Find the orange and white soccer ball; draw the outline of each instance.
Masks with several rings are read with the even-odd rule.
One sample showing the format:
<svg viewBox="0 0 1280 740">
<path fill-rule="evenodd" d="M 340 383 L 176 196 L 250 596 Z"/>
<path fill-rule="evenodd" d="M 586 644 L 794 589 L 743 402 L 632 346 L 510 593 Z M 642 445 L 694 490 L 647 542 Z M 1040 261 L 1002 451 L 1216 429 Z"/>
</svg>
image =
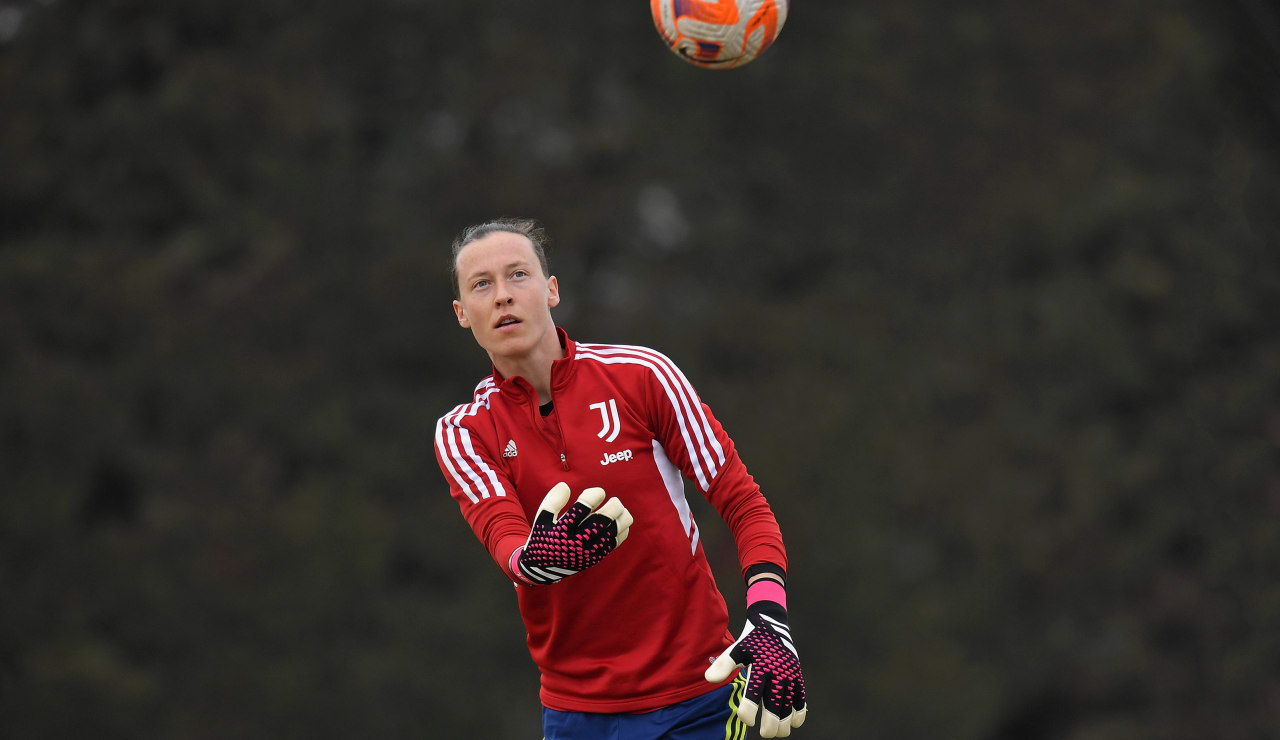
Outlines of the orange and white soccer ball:
<svg viewBox="0 0 1280 740">
<path fill-rule="evenodd" d="M 755 59 L 775 41 L 785 22 L 790 0 L 650 0 L 652 16 L 656 27 L 668 47 L 685 61 L 704 68 L 727 69 L 743 65 Z"/>
</svg>

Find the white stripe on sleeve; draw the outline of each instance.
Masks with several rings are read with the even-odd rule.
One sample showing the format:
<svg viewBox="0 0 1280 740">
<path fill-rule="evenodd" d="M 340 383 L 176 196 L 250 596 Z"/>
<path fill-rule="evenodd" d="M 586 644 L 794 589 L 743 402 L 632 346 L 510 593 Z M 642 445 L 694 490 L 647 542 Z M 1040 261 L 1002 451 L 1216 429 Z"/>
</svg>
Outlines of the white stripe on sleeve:
<svg viewBox="0 0 1280 740">
<path fill-rule="evenodd" d="M 492 469 L 475 451 L 471 441 L 470 433 L 465 427 L 459 426 L 458 430 L 463 446 L 472 460 L 477 464 L 481 471 L 488 479 L 496 496 L 505 496 L 505 490 L 498 478 L 496 473 Z"/>
<path fill-rule="evenodd" d="M 663 372 L 647 359 L 628 354 L 614 353 L 609 357 L 583 349 L 584 345 L 579 344 L 575 359 L 587 358 L 606 364 L 621 364 L 638 365 L 648 368 L 660 382 L 675 412 L 681 434 L 685 443 L 689 458 L 699 484 L 704 493 L 709 489 L 709 479 L 703 470 L 703 462 L 700 458 L 690 434 L 680 400 Z M 715 471 L 714 467 L 710 467 L 710 478 L 714 479 Z"/>
<path fill-rule="evenodd" d="M 482 479 L 475 471 L 468 462 L 467 457 L 459 448 L 456 436 L 458 430 L 466 431 L 457 422 L 457 414 L 453 418 L 449 419 L 445 429 L 445 437 L 454 462 L 459 466 L 479 492 L 480 498 L 488 498 L 490 494 Z"/>
<path fill-rule="evenodd" d="M 692 405 L 693 409 L 710 445 L 716 451 L 718 460 L 722 466 L 725 462 L 725 457 L 723 449 L 715 435 L 708 421 L 698 396 L 692 385 L 677 364 L 664 354 L 653 349 L 641 346 L 627 345 L 611 345 L 619 349 L 628 350 L 654 358 L 673 374 L 677 380 L 677 385 L 682 389 Z"/>
<path fill-rule="evenodd" d="M 494 387 L 489 389 L 474 402 L 452 416 L 451 420 L 456 427 L 464 449 L 470 459 L 488 479 L 496 496 L 505 496 L 505 490 L 495 473 L 475 451 L 471 441 L 470 432 L 460 423 L 463 417 L 476 415 L 481 407 L 488 408 L 488 397 L 493 394 L 499 392 L 498 388 Z M 481 497 L 488 498 L 487 490 Z M 483 489 L 483 482 L 479 485 Z"/>
<path fill-rule="evenodd" d="M 460 422 L 465 416 L 475 416 L 481 407 L 488 408 L 488 397 L 500 389 L 490 386 L 483 394 L 479 394 L 473 403 L 460 405 L 437 421 L 436 444 L 447 469 L 463 491 L 474 504 L 481 499 L 489 498 L 491 489 L 495 496 L 505 496 L 505 490 L 496 473 L 475 450 L 469 430 Z M 485 486 L 485 478 L 488 479 L 489 486 Z"/>
<path fill-rule="evenodd" d="M 719 472 L 707 446 L 708 442 L 716 452 L 721 465 L 725 460 L 723 450 L 715 436 L 703 412 L 700 401 L 687 380 L 675 365 L 661 353 L 642 347 L 619 345 L 602 345 L 590 344 L 585 346 L 591 351 L 602 355 L 635 357 L 650 362 L 659 378 L 668 380 L 683 408 L 709 474 L 709 478 L 713 480 Z"/>
<path fill-rule="evenodd" d="M 462 406 L 459 406 L 445 416 L 440 418 L 437 422 L 435 434 L 435 444 L 441 458 L 451 476 L 472 503 L 478 503 L 479 499 L 462 476 L 454 466 L 452 453 L 445 443 L 444 424 L 447 417 L 455 413 Z"/>
</svg>

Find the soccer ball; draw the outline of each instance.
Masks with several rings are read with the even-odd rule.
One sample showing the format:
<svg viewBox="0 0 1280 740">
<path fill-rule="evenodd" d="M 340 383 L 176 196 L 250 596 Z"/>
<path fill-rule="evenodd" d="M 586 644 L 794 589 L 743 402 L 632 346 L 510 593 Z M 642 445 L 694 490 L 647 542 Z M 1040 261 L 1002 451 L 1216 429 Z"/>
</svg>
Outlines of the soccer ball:
<svg viewBox="0 0 1280 740">
<path fill-rule="evenodd" d="M 650 0 L 652 17 L 658 31 L 669 48 L 682 59 L 701 68 L 726 69 L 743 65 L 753 60 L 772 44 L 784 25 L 790 0 Z"/>
</svg>

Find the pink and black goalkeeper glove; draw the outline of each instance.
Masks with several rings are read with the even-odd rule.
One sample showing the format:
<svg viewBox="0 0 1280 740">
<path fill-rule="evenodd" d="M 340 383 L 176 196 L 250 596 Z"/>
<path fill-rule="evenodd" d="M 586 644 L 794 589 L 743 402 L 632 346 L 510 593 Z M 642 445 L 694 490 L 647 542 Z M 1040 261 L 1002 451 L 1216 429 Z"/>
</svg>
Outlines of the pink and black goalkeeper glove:
<svg viewBox="0 0 1280 740">
<path fill-rule="evenodd" d="M 704 675 L 711 683 L 720 683 L 727 679 L 736 667 L 745 667 L 746 688 L 738 710 L 738 717 L 748 726 L 755 726 L 757 711 L 763 705 L 759 730 L 762 738 L 789 737 L 792 728 L 801 727 L 807 715 L 804 680 L 798 656 L 787 621 L 785 589 L 778 581 L 761 578 L 747 588 L 747 623 L 738 639 L 717 658 Z"/>
<path fill-rule="evenodd" d="M 568 501 L 570 494 L 569 486 L 561 481 L 549 491 L 540 506 L 526 544 L 512 552 L 509 564 L 512 572 L 526 585 L 548 585 L 595 565 L 626 539 L 633 518 L 616 496 L 601 506 L 606 496 L 602 488 L 590 488 L 584 491 L 573 505 L 562 516 L 556 517 Z"/>
</svg>

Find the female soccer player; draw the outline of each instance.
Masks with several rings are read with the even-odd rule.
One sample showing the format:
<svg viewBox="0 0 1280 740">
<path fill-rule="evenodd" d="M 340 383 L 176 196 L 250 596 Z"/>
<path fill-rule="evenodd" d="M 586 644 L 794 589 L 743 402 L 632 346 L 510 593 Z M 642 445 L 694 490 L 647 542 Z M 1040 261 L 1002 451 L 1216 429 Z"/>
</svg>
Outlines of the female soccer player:
<svg viewBox="0 0 1280 740">
<path fill-rule="evenodd" d="M 492 373 L 477 385 L 473 399 L 442 416 L 435 427 L 435 450 L 442 472 L 468 524 L 515 587 L 531 655 L 540 670 L 544 732 L 547 739 L 741 738 L 760 712 L 760 735 L 784 738 L 806 718 L 804 680 L 786 617 L 786 553 L 774 514 L 724 431 L 677 366 L 659 352 L 643 347 L 575 342 L 553 322 L 551 311 L 560 301 L 558 280 L 549 275 L 542 228 L 532 220 L 501 219 L 466 228 L 453 243 L 454 312 L 492 360 Z M 728 630 L 728 613 L 704 555 L 685 494 L 683 476 L 692 481 L 725 520 L 735 539 L 747 588 L 746 625 L 736 641 Z"/>
</svg>

